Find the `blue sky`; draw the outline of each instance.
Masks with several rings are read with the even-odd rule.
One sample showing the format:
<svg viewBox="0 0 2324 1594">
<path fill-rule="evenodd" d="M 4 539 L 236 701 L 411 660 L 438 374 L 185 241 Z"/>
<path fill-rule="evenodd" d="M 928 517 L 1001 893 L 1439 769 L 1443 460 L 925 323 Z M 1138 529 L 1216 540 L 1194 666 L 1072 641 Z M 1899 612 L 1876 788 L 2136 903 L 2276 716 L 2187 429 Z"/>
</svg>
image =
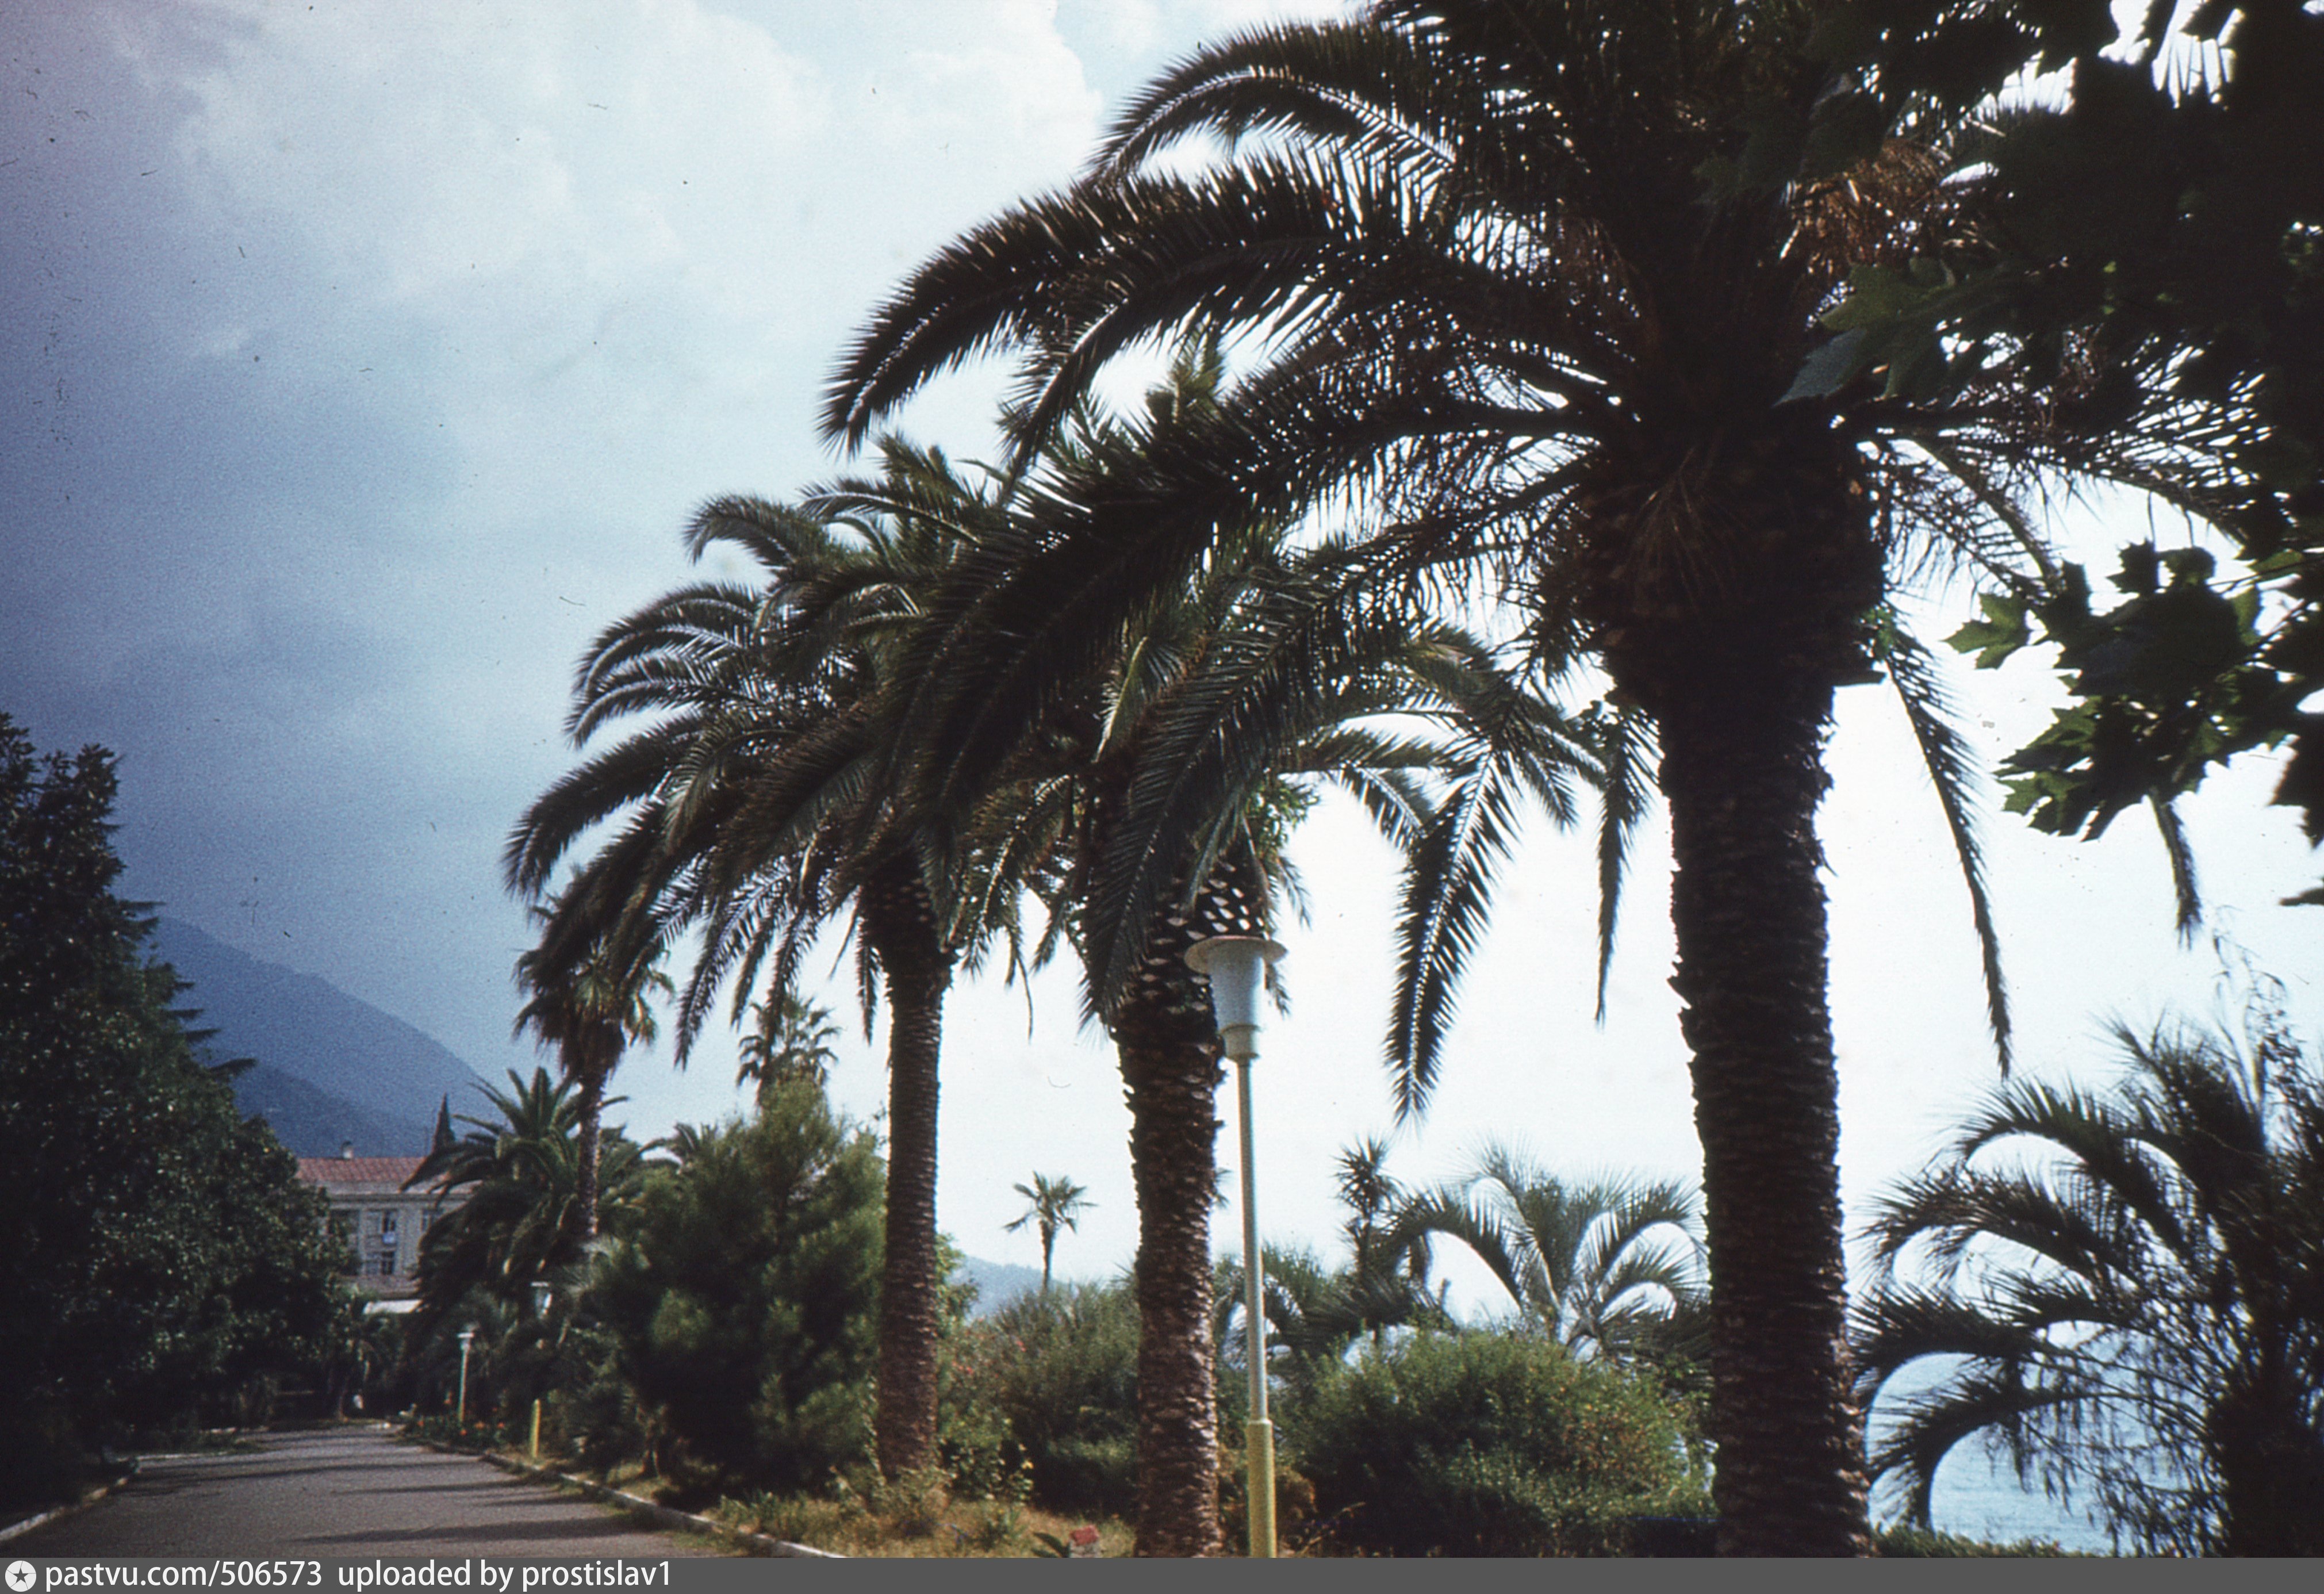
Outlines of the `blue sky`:
<svg viewBox="0 0 2324 1594">
<path fill-rule="evenodd" d="M 507 1038 L 523 913 L 498 887 L 498 850 L 521 806 L 571 760 L 559 732 L 571 664 L 597 629 L 690 575 L 677 533 L 698 502 L 728 491 L 785 496 L 841 467 L 811 429 L 817 393 L 848 331 L 902 273 L 958 228 L 1073 172 L 1121 95 L 1194 42 L 1277 8 L 1227 0 L 715 5 L 692 0 L 363 6 L 233 2 L 19 8 L 8 29 L 0 109 L 0 704 L 50 748 L 98 741 L 121 753 L 126 888 L 248 952 L 320 975 L 433 1033 L 488 1073 L 533 1058 Z M 1668 856 L 1655 825 L 1639 845 L 1608 1024 L 1592 1026 L 1589 843 L 1537 828 L 1510 869 L 1430 1120 L 1397 1141 L 1397 1171 L 1439 1177 L 1498 1134 L 1564 1169 L 1691 1173 L 1694 1149 L 1662 901 Z M 1935 806 L 1892 699 L 1861 687 L 1844 697 L 1825 815 L 1849 1202 L 1923 1160 L 1943 1125 L 1994 1079 L 1967 909 Z M 1035 1167 L 1090 1184 L 1100 1205 L 1059 1248 L 1065 1271 L 1099 1273 L 1128 1259 L 1135 1231 L 1118 1083 L 1062 972 L 1025 992 L 963 984 L 947 1029 L 941 1221 L 973 1252 L 1036 1264 L 1032 1237 L 1001 1232 Z M 1331 1156 L 1391 1120 L 1378 1052 L 1389 971 L 1388 861 L 1352 813 L 1327 803 L 1295 844 L 1313 895 L 1313 923 L 1286 927 L 1294 1015 L 1268 1032 L 1259 1073 L 1262 1209 L 1272 1233 L 1327 1239 Z M 2043 838 L 1997 815 L 1987 827 L 2025 1067 L 2096 1072 L 2098 1021 L 2214 1002 L 2218 958 L 2174 944 L 2160 846 L 2133 818 L 2096 846 Z M 2189 814 L 2214 917 L 2287 982 L 2304 1027 L 2318 1019 L 2315 919 L 2274 903 L 2317 876 L 2291 815 L 2264 806 L 2273 771 L 2260 759 L 2207 789 Z M 732 1039 L 713 1035 L 687 1073 L 638 1055 L 622 1076 L 641 1135 L 733 1108 Z M 1996 757 L 2040 728 L 2058 697 L 2041 659 L 1957 677 L 1971 730 Z M 945 383 L 904 418 L 911 434 L 974 457 L 996 381 L 989 371 Z M 2056 535 L 2097 563 L 2124 536 L 2184 530 L 2117 502 L 2053 506 Z M 876 1049 L 852 1037 L 835 1093 L 865 1115 L 883 1093 Z M 1927 627 L 1942 635 L 1969 607 L 1960 590 L 1927 595 Z"/>
</svg>

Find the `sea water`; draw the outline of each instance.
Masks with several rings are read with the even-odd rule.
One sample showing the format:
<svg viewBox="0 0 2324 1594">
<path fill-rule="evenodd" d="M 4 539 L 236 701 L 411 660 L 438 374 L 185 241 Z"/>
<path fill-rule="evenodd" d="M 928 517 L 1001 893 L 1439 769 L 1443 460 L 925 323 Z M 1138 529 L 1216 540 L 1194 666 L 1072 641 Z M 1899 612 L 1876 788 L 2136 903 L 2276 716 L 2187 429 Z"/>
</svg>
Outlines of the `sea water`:
<svg viewBox="0 0 2324 1594">
<path fill-rule="evenodd" d="M 2044 1496 L 2038 1483 L 2022 1485 L 2003 1451 L 1987 1449 L 1981 1436 L 1973 1433 L 1956 1443 L 1939 1466 L 1931 1496 L 1931 1525 L 1937 1530 L 1987 1542 L 2010 1543 L 2027 1538 L 2054 1542 L 2063 1549 L 2104 1553 L 2111 1551 L 2110 1538 L 2077 1506 L 2070 1510 Z M 1958 1364 L 1958 1359 L 1932 1357 L 1893 1376 L 1874 1407 L 1869 1426 L 1876 1446 L 1883 1428 L 1900 1402 L 1935 1387 Z M 1884 1518 L 1880 1491 L 1874 1499 L 1876 1520 Z"/>
<path fill-rule="evenodd" d="M 1993 1543 L 2011 1543 L 2027 1538 L 2056 1542 L 2064 1550 L 2110 1553 L 2109 1537 L 2077 1508 L 2070 1510 L 2043 1496 L 2038 1484 L 2022 1486 L 2006 1456 L 1989 1455 L 1973 1436 L 1956 1446 L 1939 1468 L 1931 1497 L 1932 1525 L 1937 1530 Z"/>
</svg>

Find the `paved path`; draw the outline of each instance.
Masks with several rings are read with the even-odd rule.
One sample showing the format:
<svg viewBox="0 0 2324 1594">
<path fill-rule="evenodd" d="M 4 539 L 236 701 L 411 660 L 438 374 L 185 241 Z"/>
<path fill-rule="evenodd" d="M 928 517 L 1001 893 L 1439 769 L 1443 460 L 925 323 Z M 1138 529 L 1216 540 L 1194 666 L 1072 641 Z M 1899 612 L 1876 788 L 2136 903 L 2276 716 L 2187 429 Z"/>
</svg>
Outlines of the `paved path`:
<svg viewBox="0 0 2324 1594">
<path fill-rule="evenodd" d="M 519 1480 L 484 1461 L 401 1443 L 380 1430 L 270 1434 L 257 1451 L 150 1461 L 130 1484 L 95 1506 L 1 1545 L 8 1557 L 139 1556 L 233 1558 L 707 1556 L 729 1553 L 707 1541 L 686 1541 L 638 1526 L 625 1516 L 549 1486 Z"/>
</svg>

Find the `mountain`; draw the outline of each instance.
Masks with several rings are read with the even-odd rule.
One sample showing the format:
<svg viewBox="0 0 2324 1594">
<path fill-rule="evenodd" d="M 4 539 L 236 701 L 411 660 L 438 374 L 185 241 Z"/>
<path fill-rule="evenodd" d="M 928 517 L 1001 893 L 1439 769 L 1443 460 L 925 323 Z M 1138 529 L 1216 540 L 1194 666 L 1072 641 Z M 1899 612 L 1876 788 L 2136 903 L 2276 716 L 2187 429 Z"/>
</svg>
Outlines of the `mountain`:
<svg viewBox="0 0 2324 1594">
<path fill-rule="evenodd" d="M 1017 1296 L 1038 1290 L 1041 1276 L 1038 1268 L 989 1261 L 963 1255 L 952 1276 L 954 1282 L 972 1281 L 977 1287 L 977 1295 L 970 1308 L 971 1316 L 984 1317 Z"/>
<path fill-rule="evenodd" d="M 162 917 L 157 923 L 151 951 L 192 985 L 179 1004 L 200 1010 L 193 1027 L 217 1031 L 207 1045 L 216 1058 L 254 1057 L 259 1064 L 235 1081 L 237 1101 L 245 1112 L 263 1114 L 288 1147 L 300 1156 L 331 1156 L 351 1140 L 357 1156 L 410 1156 L 426 1152 L 439 1101 L 449 1095 L 455 1113 L 480 1110 L 482 1078 L 456 1055 L 420 1030 L 316 978 L 248 955 L 182 922 Z"/>
</svg>

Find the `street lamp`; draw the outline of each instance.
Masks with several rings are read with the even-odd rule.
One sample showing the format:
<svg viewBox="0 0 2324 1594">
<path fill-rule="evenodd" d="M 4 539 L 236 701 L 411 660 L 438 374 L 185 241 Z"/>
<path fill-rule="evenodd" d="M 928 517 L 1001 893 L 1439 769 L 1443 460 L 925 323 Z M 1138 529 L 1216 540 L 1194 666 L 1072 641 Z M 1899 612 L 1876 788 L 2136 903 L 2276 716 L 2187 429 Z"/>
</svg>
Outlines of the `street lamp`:
<svg viewBox="0 0 2324 1594">
<path fill-rule="evenodd" d="M 1210 981 L 1212 1001 L 1223 1051 L 1237 1065 L 1246 1283 L 1246 1327 L 1250 1414 L 1246 1428 L 1249 1553 L 1256 1559 L 1276 1555 L 1273 1433 L 1268 1405 L 1266 1324 L 1263 1309 L 1263 1270 L 1255 1204 L 1255 1160 L 1250 1072 L 1259 1026 L 1259 993 L 1265 969 L 1285 954 L 1282 944 L 1260 936 L 1227 935 L 1198 941 L 1185 955 L 1188 965 Z"/>
<path fill-rule="evenodd" d="M 547 1280 L 535 1280 L 530 1285 L 534 1318 L 538 1320 L 545 1319 L 553 1297 L 553 1286 Z M 540 1437 L 542 1405 L 541 1399 L 538 1395 L 532 1404 L 530 1439 L 530 1457 L 537 1462 L 540 1456 Z"/>
<path fill-rule="evenodd" d="M 465 1428 L 465 1415 L 470 1349 L 477 1330 L 471 1325 L 459 1330 L 458 1336 L 461 1354 L 456 1423 Z"/>
</svg>

